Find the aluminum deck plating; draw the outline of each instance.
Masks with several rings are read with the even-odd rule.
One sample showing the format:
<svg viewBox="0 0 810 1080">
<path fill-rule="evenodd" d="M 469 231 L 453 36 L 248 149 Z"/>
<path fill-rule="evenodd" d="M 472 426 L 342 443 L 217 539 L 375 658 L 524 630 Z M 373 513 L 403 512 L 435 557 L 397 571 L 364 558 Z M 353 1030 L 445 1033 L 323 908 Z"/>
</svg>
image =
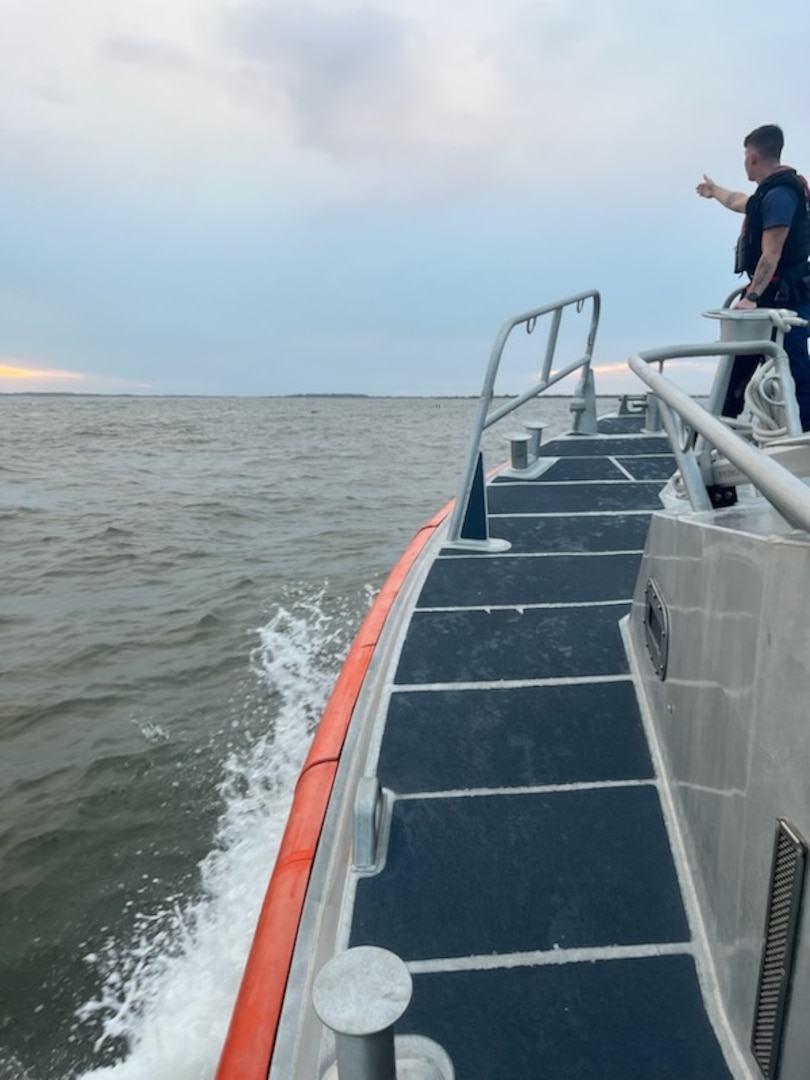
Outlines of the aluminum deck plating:
<svg viewBox="0 0 810 1080">
<path fill-rule="evenodd" d="M 459 1077 L 727 1077 L 731 1074 L 705 1009 L 696 967 L 696 949 L 683 902 L 659 793 L 617 623 L 629 606 L 651 511 L 660 507 L 658 492 L 675 467 L 666 437 L 640 434 L 641 416 L 603 419 L 597 437 L 566 436 L 541 447 L 541 455 L 557 460 L 534 481 L 497 477 L 488 489 L 492 531 L 513 545 L 505 556 L 443 551 L 430 569 L 401 650 L 375 762 L 378 779 L 395 794 L 384 866 L 377 875 L 356 875 L 347 945 L 378 945 L 404 958 L 414 979 L 414 998 L 397 1031 L 431 1037 L 448 1051 Z"/>
</svg>

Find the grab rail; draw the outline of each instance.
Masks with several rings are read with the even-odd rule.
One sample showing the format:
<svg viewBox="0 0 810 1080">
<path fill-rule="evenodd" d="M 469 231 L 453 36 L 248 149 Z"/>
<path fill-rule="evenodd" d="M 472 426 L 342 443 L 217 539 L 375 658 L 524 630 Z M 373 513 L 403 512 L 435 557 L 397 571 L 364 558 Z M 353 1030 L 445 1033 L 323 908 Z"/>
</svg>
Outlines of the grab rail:
<svg viewBox="0 0 810 1080">
<path fill-rule="evenodd" d="M 593 377 L 591 366 L 595 338 L 599 320 L 601 302 L 598 290 L 590 290 L 514 317 L 503 324 L 498 333 L 492 348 L 473 429 L 470 445 L 449 526 L 448 543 L 456 543 L 462 540 L 462 531 L 469 504 L 481 449 L 481 438 L 485 430 L 549 388 L 579 369 L 584 370 L 575 395 L 585 399 L 578 412 L 574 430 L 596 430 L 595 404 L 593 400 Z M 490 412 L 496 378 L 505 346 L 510 335 L 515 328 L 525 324 L 527 333 L 532 334 L 538 319 L 547 314 L 553 314 L 547 340 L 541 379 L 529 389 Z M 556 373 L 551 370 L 558 339 L 563 310 L 574 305 L 579 314 L 588 300 L 592 300 L 593 306 L 584 356 Z"/>
<path fill-rule="evenodd" d="M 791 525 L 810 532 L 810 490 L 797 478 L 753 445 L 743 439 L 658 372 L 651 370 L 650 365 L 667 361 L 711 355 L 728 356 L 749 353 L 763 354 L 782 364 L 788 363 L 785 351 L 773 342 L 757 342 L 690 345 L 675 346 L 646 351 L 630 357 L 629 366 L 653 391 L 658 398 L 662 417 L 692 508 L 698 511 L 713 509 L 706 487 L 707 480 L 711 483 L 711 465 L 708 452 L 696 455 L 695 444 L 698 436 L 727 457 Z"/>
<path fill-rule="evenodd" d="M 748 286 L 745 284 L 736 287 L 725 299 L 722 306 L 725 309 L 730 309 L 736 300 L 742 297 L 745 293 Z"/>
</svg>

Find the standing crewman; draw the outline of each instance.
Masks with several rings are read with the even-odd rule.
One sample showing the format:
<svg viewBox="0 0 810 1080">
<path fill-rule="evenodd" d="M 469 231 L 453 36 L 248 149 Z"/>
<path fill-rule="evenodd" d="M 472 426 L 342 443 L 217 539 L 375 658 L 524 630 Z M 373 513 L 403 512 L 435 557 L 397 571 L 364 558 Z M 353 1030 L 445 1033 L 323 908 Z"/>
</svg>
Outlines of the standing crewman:
<svg viewBox="0 0 810 1080">
<path fill-rule="evenodd" d="M 728 209 L 746 215 L 737 245 L 735 273 L 747 273 L 750 282 L 744 295 L 735 306 L 742 309 L 760 308 L 788 308 L 810 320 L 810 192 L 806 180 L 793 169 L 780 163 L 784 140 L 783 131 L 776 125 L 765 125 L 755 129 L 744 140 L 744 165 L 747 178 L 758 185 L 752 196 L 722 188 L 706 175 L 696 189 L 702 197 L 715 199 Z M 810 359 L 808 355 L 808 327 L 795 327 L 785 335 L 784 343 L 796 389 L 803 430 L 810 430 Z M 722 415 L 736 417 L 742 409 L 744 389 L 762 357 L 742 355 L 735 358 Z"/>
</svg>

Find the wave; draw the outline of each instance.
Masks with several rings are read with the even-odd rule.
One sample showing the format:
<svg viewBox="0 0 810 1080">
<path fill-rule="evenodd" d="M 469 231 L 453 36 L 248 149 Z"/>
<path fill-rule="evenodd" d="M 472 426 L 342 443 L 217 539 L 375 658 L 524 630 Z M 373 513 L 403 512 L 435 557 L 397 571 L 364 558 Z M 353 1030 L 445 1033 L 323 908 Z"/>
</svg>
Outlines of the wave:
<svg viewBox="0 0 810 1080">
<path fill-rule="evenodd" d="M 94 1037 L 94 1052 L 103 1058 L 123 1046 L 118 1062 L 86 1072 L 83 1080 L 205 1080 L 215 1072 L 255 923 L 282 835 L 293 791 L 310 739 L 350 643 L 353 627 L 372 596 L 369 588 L 361 599 L 334 599 L 325 587 L 314 593 L 311 588 L 291 589 L 257 633 L 259 640 L 250 657 L 252 672 L 276 705 L 271 722 L 243 748 L 229 753 L 219 791 L 225 808 L 218 826 L 213 849 L 201 864 L 197 899 L 170 897 L 162 910 L 138 915 L 134 939 L 124 944 L 110 941 L 84 958 L 100 977 L 101 991 L 78 1010 L 77 1039 Z"/>
</svg>

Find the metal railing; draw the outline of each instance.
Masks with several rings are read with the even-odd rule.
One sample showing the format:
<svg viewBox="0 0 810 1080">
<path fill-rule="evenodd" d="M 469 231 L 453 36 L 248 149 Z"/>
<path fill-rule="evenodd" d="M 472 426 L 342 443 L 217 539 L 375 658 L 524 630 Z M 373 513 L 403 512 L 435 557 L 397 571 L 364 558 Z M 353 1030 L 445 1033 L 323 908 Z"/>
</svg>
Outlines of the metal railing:
<svg viewBox="0 0 810 1080">
<path fill-rule="evenodd" d="M 713 509 L 707 488 L 712 482 L 711 448 L 718 450 L 743 474 L 791 525 L 810 532 L 810 490 L 801 481 L 758 448 L 744 439 L 650 366 L 672 360 L 711 356 L 728 357 L 741 354 L 761 354 L 773 359 L 778 366 L 786 366 L 787 358 L 783 349 L 774 342 L 759 341 L 675 346 L 646 351 L 631 357 L 628 362 L 631 370 L 643 380 L 657 396 L 663 423 L 669 437 L 680 473 L 692 508 L 699 511 Z M 696 452 L 698 438 L 702 440 L 700 453 Z"/>
<path fill-rule="evenodd" d="M 595 399 L 591 364 L 601 304 L 599 291 L 590 290 L 514 317 L 502 325 L 493 344 L 475 419 L 468 454 L 449 526 L 448 543 L 463 541 L 462 532 L 481 450 L 481 441 L 484 431 L 551 387 L 581 368 L 582 374 L 572 404 L 575 414 L 574 430 L 590 433 L 596 432 Z M 529 335 L 534 331 L 538 318 L 552 314 L 540 380 L 529 389 L 496 408 L 491 409 L 495 383 L 506 343 L 513 330 L 524 324 Z M 564 309 L 574 307 L 579 314 L 589 299 L 593 303 L 584 356 L 558 371 L 552 369 Z"/>
<path fill-rule="evenodd" d="M 740 299 L 745 293 L 747 289 L 747 284 L 736 286 L 732 292 L 728 294 L 723 303 L 723 309 L 730 309 L 736 300 Z"/>
</svg>

